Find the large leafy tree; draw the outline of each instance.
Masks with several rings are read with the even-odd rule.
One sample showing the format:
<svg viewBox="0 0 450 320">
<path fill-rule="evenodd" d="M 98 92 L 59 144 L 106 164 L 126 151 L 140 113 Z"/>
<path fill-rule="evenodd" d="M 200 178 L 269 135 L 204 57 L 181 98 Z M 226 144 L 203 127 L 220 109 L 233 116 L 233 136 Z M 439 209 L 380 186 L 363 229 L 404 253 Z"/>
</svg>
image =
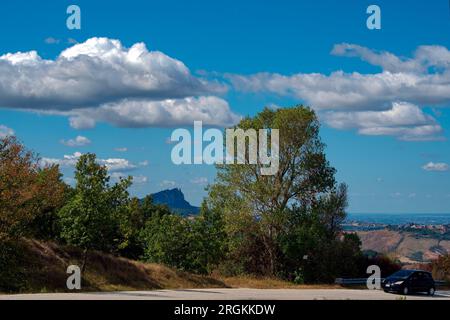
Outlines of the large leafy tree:
<svg viewBox="0 0 450 320">
<path fill-rule="evenodd" d="M 121 246 L 123 240 L 123 236 L 121 232 L 121 224 L 124 218 L 128 213 L 129 196 L 127 190 L 131 183 L 131 178 L 122 179 L 114 185 L 110 185 L 107 167 L 97 164 L 95 154 L 86 154 L 81 156 L 76 166 L 76 170 L 75 174 L 76 184 L 74 195 L 65 206 L 61 209 L 59 213 L 61 228 L 61 236 L 67 243 L 84 249 L 83 271 L 86 264 L 88 250 L 95 249 L 111 252 L 117 251 Z"/>
<path fill-rule="evenodd" d="M 66 187 L 62 181 L 58 166 L 53 166 L 41 167 L 37 155 L 30 151 L 26 150 L 24 146 L 14 137 L 9 136 L 0 140 L 0 241 L 17 238 L 23 236 L 34 235 L 35 231 L 34 229 L 35 221 L 42 219 L 44 215 L 55 210 L 63 204 Z"/>
<path fill-rule="evenodd" d="M 291 216 L 289 208 L 296 206 L 311 211 L 314 207 L 327 205 L 325 195 L 336 189 L 335 169 L 330 166 L 324 152 L 324 146 L 319 136 L 319 122 L 313 110 L 302 106 L 291 108 L 274 110 L 266 108 L 254 117 L 246 117 L 236 127 L 244 130 L 251 129 L 279 129 L 279 170 L 273 175 L 261 175 L 261 164 L 250 164 L 247 156 L 245 164 L 231 164 L 219 165 L 216 183 L 210 187 L 208 203 L 214 208 L 218 208 L 224 212 L 228 232 L 232 240 L 230 246 L 239 252 L 241 257 L 264 273 L 276 274 L 281 252 L 277 242 L 280 235 L 284 234 Z M 336 221 L 331 217 L 323 217 L 333 228 Z M 331 206 L 333 199 L 329 198 L 328 205 Z M 334 217 L 333 212 L 327 211 Z"/>
</svg>

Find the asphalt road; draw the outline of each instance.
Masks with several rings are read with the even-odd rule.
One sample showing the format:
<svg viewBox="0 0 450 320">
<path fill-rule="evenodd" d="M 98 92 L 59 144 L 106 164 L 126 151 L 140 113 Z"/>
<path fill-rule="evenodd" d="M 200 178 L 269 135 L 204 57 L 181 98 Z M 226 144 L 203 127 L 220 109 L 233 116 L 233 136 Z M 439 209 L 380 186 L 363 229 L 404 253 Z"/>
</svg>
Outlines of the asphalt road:
<svg viewBox="0 0 450 320">
<path fill-rule="evenodd" d="M 397 300 L 404 299 L 405 296 L 394 294 L 386 293 L 380 290 L 331 289 L 188 289 L 184 290 L 166 290 L 144 291 L 101 292 L 97 293 L 60 293 L 36 294 L 0 295 L 0 300 L 110 300 L 349 300 Z M 422 300 L 426 299 L 439 300 L 450 300 L 450 291 L 437 291 L 434 297 L 430 297 L 424 294 L 416 294 L 406 296 L 406 300 Z"/>
</svg>

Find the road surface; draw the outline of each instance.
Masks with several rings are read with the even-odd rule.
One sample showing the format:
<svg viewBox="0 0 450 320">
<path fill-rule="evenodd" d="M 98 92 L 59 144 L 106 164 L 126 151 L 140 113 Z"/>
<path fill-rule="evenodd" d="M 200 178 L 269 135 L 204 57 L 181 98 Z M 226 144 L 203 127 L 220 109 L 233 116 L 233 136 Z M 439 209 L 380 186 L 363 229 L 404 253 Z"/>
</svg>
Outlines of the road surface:
<svg viewBox="0 0 450 320">
<path fill-rule="evenodd" d="M 331 289 L 186 289 L 184 290 L 165 290 L 143 291 L 104 292 L 92 293 L 59 293 L 35 294 L 0 295 L 0 300 L 110 300 L 349 300 L 398 300 L 402 299 L 411 300 L 422 300 L 426 299 L 439 300 L 450 300 L 450 291 L 437 291 L 434 297 L 430 297 L 424 294 L 418 294 L 405 296 L 401 295 L 386 293 L 380 290 Z"/>
</svg>

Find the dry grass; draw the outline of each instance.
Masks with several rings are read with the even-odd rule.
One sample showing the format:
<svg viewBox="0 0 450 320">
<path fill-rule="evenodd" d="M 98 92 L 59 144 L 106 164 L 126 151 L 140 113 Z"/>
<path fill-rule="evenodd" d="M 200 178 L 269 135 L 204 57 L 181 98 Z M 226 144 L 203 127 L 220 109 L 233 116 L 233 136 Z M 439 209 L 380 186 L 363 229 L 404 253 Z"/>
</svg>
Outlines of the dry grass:
<svg viewBox="0 0 450 320">
<path fill-rule="evenodd" d="M 160 289 L 195 288 L 203 288 L 226 287 L 225 283 L 210 277 L 196 275 L 174 269 L 161 265 L 144 263 L 94 251 L 89 253 L 85 273 L 82 279 L 82 291 L 89 291 L 145 290 Z M 33 240 L 25 240 L 24 247 L 26 249 L 27 263 L 25 271 L 27 286 L 23 291 L 34 292 L 61 292 L 66 291 L 67 267 L 72 264 L 81 266 L 82 253 L 79 249 L 59 246 L 53 243 L 45 243 Z"/>
<path fill-rule="evenodd" d="M 163 265 L 139 262 L 99 252 L 93 251 L 89 253 L 85 273 L 82 279 L 82 291 L 123 291 L 169 289 L 220 288 L 246 288 L 269 289 L 279 289 L 284 288 L 297 289 L 341 288 L 337 285 L 298 285 L 278 279 L 247 276 L 225 277 L 215 274 L 210 277 L 197 275 L 177 270 Z M 66 271 L 69 265 L 82 265 L 82 252 L 79 248 L 63 247 L 53 243 L 46 243 L 34 240 L 24 240 L 22 246 L 25 256 L 25 265 L 20 266 L 24 269 L 26 287 L 22 288 L 21 292 L 66 292 L 66 282 L 68 275 Z"/>
</svg>

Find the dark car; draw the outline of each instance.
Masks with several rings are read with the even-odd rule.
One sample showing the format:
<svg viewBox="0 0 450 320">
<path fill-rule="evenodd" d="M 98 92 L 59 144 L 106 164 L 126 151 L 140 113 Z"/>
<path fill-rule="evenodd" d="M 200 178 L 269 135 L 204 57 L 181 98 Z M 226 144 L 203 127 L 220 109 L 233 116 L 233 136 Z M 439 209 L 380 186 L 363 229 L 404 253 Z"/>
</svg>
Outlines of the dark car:
<svg viewBox="0 0 450 320">
<path fill-rule="evenodd" d="M 397 292 L 406 295 L 410 293 L 419 292 L 425 292 L 430 295 L 434 295 L 435 291 L 435 283 L 432 277 L 431 273 L 425 271 L 417 270 L 400 270 L 383 280 L 382 287 L 385 292 Z"/>
</svg>

